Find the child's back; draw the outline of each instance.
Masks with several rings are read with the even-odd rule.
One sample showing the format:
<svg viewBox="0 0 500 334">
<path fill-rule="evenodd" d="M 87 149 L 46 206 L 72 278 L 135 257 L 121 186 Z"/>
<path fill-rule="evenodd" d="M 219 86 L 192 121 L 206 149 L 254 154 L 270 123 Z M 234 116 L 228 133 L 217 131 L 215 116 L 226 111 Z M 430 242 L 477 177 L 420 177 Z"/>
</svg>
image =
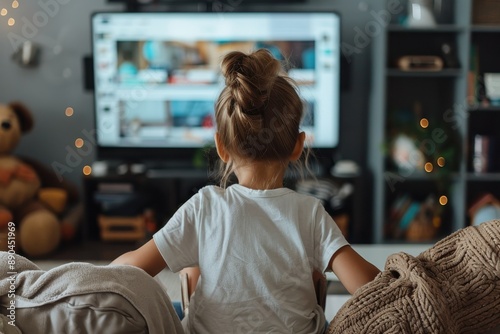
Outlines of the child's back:
<svg viewBox="0 0 500 334">
<path fill-rule="evenodd" d="M 233 332 L 250 333 L 289 332 L 291 328 L 296 333 L 322 333 L 325 325 L 323 311 L 317 303 L 312 278 L 312 270 L 325 271 L 329 263 L 331 255 L 347 243 L 318 200 L 299 194 L 287 188 L 267 190 L 252 190 L 237 184 L 225 189 L 217 187 L 206 187 L 185 204 L 154 239 L 165 260 L 173 271 L 198 264 L 203 275 L 190 304 L 188 327 L 191 333 L 216 333 Z"/>
</svg>

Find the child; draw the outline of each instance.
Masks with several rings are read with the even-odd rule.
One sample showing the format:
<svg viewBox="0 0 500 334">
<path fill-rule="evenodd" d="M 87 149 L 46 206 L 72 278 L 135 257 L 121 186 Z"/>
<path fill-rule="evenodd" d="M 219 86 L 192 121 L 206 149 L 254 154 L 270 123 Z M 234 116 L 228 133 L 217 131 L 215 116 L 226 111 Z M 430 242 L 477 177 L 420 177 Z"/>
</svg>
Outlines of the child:
<svg viewBox="0 0 500 334">
<path fill-rule="evenodd" d="M 290 333 L 323 333 L 325 329 L 325 317 L 321 307 L 317 305 L 311 272 L 332 270 L 351 293 L 374 278 L 379 271 L 355 252 L 349 245 L 334 222 L 317 199 L 299 194 L 282 186 L 288 164 L 298 162 L 303 152 L 305 133 L 298 131 L 303 113 L 303 104 L 292 81 L 284 74 L 280 63 L 267 50 L 259 50 L 248 55 L 240 52 L 230 52 L 222 61 L 222 72 L 225 78 L 225 86 L 219 97 L 215 107 L 217 130 L 215 141 L 218 154 L 222 163 L 222 187 L 208 186 L 202 189 L 182 206 L 162 229 L 145 246 L 117 258 L 113 263 L 132 264 L 143 269 L 153 276 L 168 266 L 174 273 L 186 267 L 199 267 L 201 277 L 190 303 L 189 313 L 184 322 L 189 333 Z M 239 183 L 226 188 L 227 179 L 234 172 Z"/>
</svg>

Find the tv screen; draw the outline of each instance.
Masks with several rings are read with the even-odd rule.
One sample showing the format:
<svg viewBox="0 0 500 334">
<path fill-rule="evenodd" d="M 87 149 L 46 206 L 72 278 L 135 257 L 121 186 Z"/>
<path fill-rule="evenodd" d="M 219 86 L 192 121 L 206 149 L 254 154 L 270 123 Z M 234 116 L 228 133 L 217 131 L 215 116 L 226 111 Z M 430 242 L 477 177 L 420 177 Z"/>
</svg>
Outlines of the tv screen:
<svg viewBox="0 0 500 334">
<path fill-rule="evenodd" d="M 306 132 L 309 145 L 314 148 L 336 148 L 339 140 L 340 18 L 334 12 L 288 13 L 264 12 L 191 13 L 98 13 L 92 16 L 95 96 L 95 117 L 98 149 L 101 154 L 108 151 L 139 154 L 135 149 L 167 149 L 198 148 L 212 143 L 215 130 L 214 117 L 214 103 L 224 85 L 219 66 L 224 55 L 233 50 L 248 52 L 261 48 L 268 48 L 276 58 L 283 61 L 289 74 L 297 83 L 304 102 L 305 114 L 301 129 Z"/>
</svg>

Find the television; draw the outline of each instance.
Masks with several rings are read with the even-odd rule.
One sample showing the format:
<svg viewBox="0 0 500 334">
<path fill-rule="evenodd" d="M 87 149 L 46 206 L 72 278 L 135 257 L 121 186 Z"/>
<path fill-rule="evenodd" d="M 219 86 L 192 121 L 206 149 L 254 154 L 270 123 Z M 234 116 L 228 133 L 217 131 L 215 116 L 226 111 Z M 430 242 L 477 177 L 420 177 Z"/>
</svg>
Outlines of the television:
<svg viewBox="0 0 500 334">
<path fill-rule="evenodd" d="M 214 114 L 214 103 L 223 87 L 223 79 L 220 72 L 220 63 L 225 54 L 234 50 L 247 52 L 261 48 L 268 48 L 276 58 L 284 61 L 289 76 L 297 82 L 306 113 L 300 128 L 307 133 L 307 141 L 312 148 L 335 149 L 339 141 L 340 50 L 340 16 L 332 12 L 165 12 L 95 13 L 92 17 L 92 46 L 94 62 L 95 114 L 98 159 L 145 160 L 171 161 L 191 158 L 194 152 L 213 143 L 215 129 Z"/>
</svg>

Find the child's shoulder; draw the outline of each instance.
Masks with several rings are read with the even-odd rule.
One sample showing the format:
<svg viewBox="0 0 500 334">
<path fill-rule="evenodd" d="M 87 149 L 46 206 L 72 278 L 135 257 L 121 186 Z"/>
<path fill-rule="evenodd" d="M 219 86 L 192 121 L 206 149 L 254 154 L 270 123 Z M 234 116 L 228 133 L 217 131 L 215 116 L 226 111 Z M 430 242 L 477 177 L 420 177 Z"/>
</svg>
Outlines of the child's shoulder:
<svg viewBox="0 0 500 334">
<path fill-rule="evenodd" d="M 198 190 L 197 194 L 200 196 L 204 197 L 207 196 L 217 196 L 225 193 L 225 189 L 219 186 L 213 185 L 207 185 Z"/>
</svg>

